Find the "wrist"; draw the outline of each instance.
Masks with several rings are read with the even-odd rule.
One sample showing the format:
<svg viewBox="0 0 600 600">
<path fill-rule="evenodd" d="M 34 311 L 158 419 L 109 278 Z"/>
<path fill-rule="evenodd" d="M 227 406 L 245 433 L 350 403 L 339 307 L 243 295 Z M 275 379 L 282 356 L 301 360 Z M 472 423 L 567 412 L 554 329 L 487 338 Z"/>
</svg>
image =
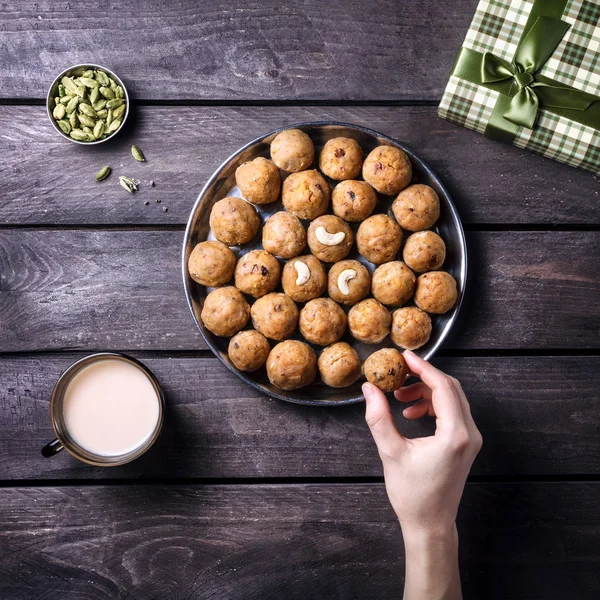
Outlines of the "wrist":
<svg viewBox="0 0 600 600">
<path fill-rule="evenodd" d="M 401 527 L 405 546 L 416 549 L 425 549 L 438 548 L 446 550 L 458 550 L 458 535 L 455 522 L 445 524 L 406 525 L 401 523 Z"/>
<path fill-rule="evenodd" d="M 404 600 L 458 600 L 462 598 L 458 564 L 458 537 L 455 522 L 444 525 L 437 525 L 428 524 L 424 526 L 410 527 L 403 525 L 406 567 Z"/>
</svg>

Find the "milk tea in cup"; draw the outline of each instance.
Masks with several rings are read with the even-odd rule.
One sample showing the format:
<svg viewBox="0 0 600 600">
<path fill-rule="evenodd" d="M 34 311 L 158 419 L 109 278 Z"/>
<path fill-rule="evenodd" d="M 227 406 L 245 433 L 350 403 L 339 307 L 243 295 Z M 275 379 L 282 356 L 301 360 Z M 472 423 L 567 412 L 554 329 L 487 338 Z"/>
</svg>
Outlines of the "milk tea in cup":
<svg viewBox="0 0 600 600">
<path fill-rule="evenodd" d="M 51 414 L 58 439 L 46 446 L 41 453 L 48 457 L 64 447 L 77 458 L 86 462 L 103 466 L 123 464 L 140 456 L 155 440 L 161 427 L 163 415 L 163 396 L 159 385 L 152 373 L 141 363 L 123 355 L 105 353 L 85 358 L 72 366 L 61 376 L 53 394 L 51 405 Z"/>
</svg>

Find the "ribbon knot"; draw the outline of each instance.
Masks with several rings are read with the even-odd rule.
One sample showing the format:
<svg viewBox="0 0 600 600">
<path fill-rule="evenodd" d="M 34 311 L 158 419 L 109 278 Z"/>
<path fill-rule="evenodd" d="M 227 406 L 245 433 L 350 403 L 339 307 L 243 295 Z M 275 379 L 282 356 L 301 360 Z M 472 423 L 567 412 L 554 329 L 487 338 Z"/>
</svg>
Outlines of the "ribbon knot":
<svg viewBox="0 0 600 600">
<path fill-rule="evenodd" d="M 503 59 L 489 52 L 484 53 L 481 65 L 481 82 L 486 83 L 494 83 L 512 79 L 512 83 L 508 88 L 507 94 L 512 97 L 507 108 L 501 116 L 515 125 L 533 129 L 536 120 L 541 98 L 543 106 L 585 111 L 595 99 L 576 89 L 556 83 L 550 84 L 537 81 L 535 76 L 552 54 L 571 25 L 558 18 L 546 16 L 538 18 L 527 34 L 520 42 L 512 62 Z"/>
<path fill-rule="evenodd" d="M 516 72 L 514 75 L 515 80 L 518 85 L 520 90 L 532 83 L 535 80 L 531 74 L 522 72 Z"/>
</svg>

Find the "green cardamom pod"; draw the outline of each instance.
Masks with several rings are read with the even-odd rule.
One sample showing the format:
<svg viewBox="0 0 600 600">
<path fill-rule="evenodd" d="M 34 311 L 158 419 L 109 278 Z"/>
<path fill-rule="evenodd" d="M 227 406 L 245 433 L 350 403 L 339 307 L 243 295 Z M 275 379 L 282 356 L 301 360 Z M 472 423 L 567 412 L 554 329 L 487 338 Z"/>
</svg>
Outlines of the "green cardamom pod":
<svg viewBox="0 0 600 600">
<path fill-rule="evenodd" d="M 105 166 L 96 174 L 95 179 L 95 181 L 99 182 L 105 180 L 111 173 L 111 167 L 109 166 Z"/>
<path fill-rule="evenodd" d="M 79 89 L 77 85 L 75 83 L 72 78 L 66 76 L 61 79 L 61 82 L 64 86 L 66 90 L 70 93 L 74 95 L 78 95 L 79 93 Z"/>
<path fill-rule="evenodd" d="M 114 98 L 114 92 L 110 87 L 106 87 L 104 86 L 99 88 L 101 93 L 103 97 L 109 100 Z"/>
<path fill-rule="evenodd" d="M 100 95 L 99 87 L 95 87 L 90 91 L 89 96 L 90 103 L 92 104 L 96 103 Z"/>
<path fill-rule="evenodd" d="M 134 145 L 131 148 L 131 152 L 135 160 L 139 162 L 145 162 L 145 157 L 142 151 L 138 146 Z"/>
<path fill-rule="evenodd" d="M 105 127 L 105 123 L 101 121 L 98 121 L 95 126 L 93 130 L 93 133 L 96 138 L 98 138 L 104 133 Z"/>
<path fill-rule="evenodd" d="M 100 119 L 106 119 L 108 113 L 107 109 L 97 110 L 97 117 Z"/>
<path fill-rule="evenodd" d="M 59 100 L 61 104 L 66 105 L 67 105 L 72 98 L 72 96 L 68 95 L 67 95 L 60 97 L 60 99 Z"/>
<path fill-rule="evenodd" d="M 119 178 L 119 182 L 121 186 L 129 192 L 132 193 L 138 190 L 138 188 L 136 182 L 132 179 L 128 177 L 124 176 L 120 176 Z"/>
<path fill-rule="evenodd" d="M 118 118 L 122 118 L 126 108 L 126 104 L 122 104 L 122 105 L 118 107 L 113 110 L 113 117 L 114 119 Z"/>
<path fill-rule="evenodd" d="M 88 134 L 92 134 L 93 133 L 92 129 L 88 126 L 85 126 L 82 128 L 84 132 Z"/>
<path fill-rule="evenodd" d="M 59 103 L 55 107 L 53 111 L 53 117 L 58 120 L 59 120 L 63 119 L 66 113 L 66 110 L 64 105 Z"/>
<path fill-rule="evenodd" d="M 59 120 L 58 122 L 57 120 L 57 124 L 64 133 L 68 135 L 71 131 L 71 126 L 69 121 L 67 120 Z"/>
<path fill-rule="evenodd" d="M 69 121 L 73 129 L 77 128 L 79 124 L 77 114 L 74 110 L 70 115 L 69 117 Z"/>
<path fill-rule="evenodd" d="M 82 77 L 90 78 L 94 76 L 94 72 L 93 69 L 89 69 L 82 73 Z"/>
<path fill-rule="evenodd" d="M 59 96 L 62 97 L 66 94 L 66 89 L 64 85 L 63 84 L 59 84 L 58 87 Z"/>
<path fill-rule="evenodd" d="M 111 133 L 115 132 L 121 126 L 122 120 L 120 119 L 114 119 L 110 124 L 108 128 L 108 132 Z"/>
<path fill-rule="evenodd" d="M 124 101 L 122 100 L 124 99 L 117 98 L 109 100 L 108 99 L 106 106 L 107 108 L 112 109 L 116 108 L 122 105 Z"/>
<path fill-rule="evenodd" d="M 90 77 L 85 77 L 83 76 L 79 78 L 79 80 L 85 87 L 90 88 L 98 88 L 100 87 L 100 83 L 94 79 Z"/>
<path fill-rule="evenodd" d="M 83 130 L 75 128 L 76 129 L 72 129 L 69 135 L 74 139 L 78 141 L 88 141 L 88 137 L 86 133 Z"/>
<path fill-rule="evenodd" d="M 85 98 L 87 94 L 87 88 L 77 79 L 75 82 L 77 86 L 78 90 L 77 94 L 81 99 L 85 99 Z"/>
<path fill-rule="evenodd" d="M 54 101 L 55 105 L 59 104 L 60 102 L 60 96 L 59 98 L 58 96 L 54 98 Z"/>
<path fill-rule="evenodd" d="M 108 127 L 112 122 L 113 118 L 113 111 L 110 109 L 108 109 L 108 113 L 105 120 Z"/>
<path fill-rule="evenodd" d="M 95 73 L 95 77 L 98 82 L 99 82 L 101 86 L 109 86 L 110 82 L 109 78 L 105 72 L 98 70 Z"/>
<path fill-rule="evenodd" d="M 92 106 L 93 106 L 94 110 L 98 111 L 104 108 L 105 108 L 107 100 L 103 98 L 102 98 L 94 102 Z"/>
<path fill-rule="evenodd" d="M 116 82 L 111 78 L 109 78 L 110 82 L 110 87 L 113 91 L 114 92 L 118 86 Z"/>
<path fill-rule="evenodd" d="M 79 103 L 79 99 L 80 100 L 78 96 L 74 96 L 68 103 L 66 107 L 66 110 L 68 114 L 69 114 L 74 111 L 77 107 Z"/>
<path fill-rule="evenodd" d="M 88 127 L 92 128 L 96 125 L 96 121 L 95 119 L 84 114 L 79 114 L 78 117 L 81 124 Z"/>
<path fill-rule="evenodd" d="M 121 86 L 117 86 L 115 93 L 116 98 L 124 99 L 124 91 L 122 87 Z"/>
<path fill-rule="evenodd" d="M 96 112 L 92 106 L 86 103 L 82 102 L 80 102 L 78 108 L 80 113 L 82 113 L 90 117 L 95 118 L 96 116 Z"/>
</svg>

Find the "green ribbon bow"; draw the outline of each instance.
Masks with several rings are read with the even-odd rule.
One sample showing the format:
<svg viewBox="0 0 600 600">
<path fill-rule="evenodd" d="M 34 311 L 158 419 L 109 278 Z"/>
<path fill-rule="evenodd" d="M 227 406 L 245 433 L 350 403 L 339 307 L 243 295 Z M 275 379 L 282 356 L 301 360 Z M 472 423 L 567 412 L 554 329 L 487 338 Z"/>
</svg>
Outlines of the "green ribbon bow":
<svg viewBox="0 0 600 600">
<path fill-rule="evenodd" d="M 533 128 L 540 105 L 540 97 L 544 106 L 582 111 L 587 109 L 594 100 L 593 96 L 588 97 L 578 90 L 555 83 L 551 84 L 536 80 L 535 73 L 546 63 L 571 25 L 557 18 L 545 16 L 538 18 L 519 46 L 511 63 L 489 52 L 484 53 L 481 65 L 481 83 L 494 83 L 509 80 L 510 86 L 506 93 L 512 97 L 507 109 L 501 114 L 505 119 L 518 126 Z"/>
<path fill-rule="evenodd" d="M 482 53 L 463 47 L 460 51 L 452 75 L 500 93 L 484 133 L 488 137 L 509 143 L 513 142 L 520 126 L 533 129 L 540 107 L 559 115 L 595 129 L 600 129 L 600 99 L 593 95 L 555 81 L 538 73 L 552 54 L 570 26 L 555 15 L 561 15 L 567 0 L 534 0 L 533 8 L 525 29 L 525 34 L 519 43 L 513 60 L 509 62 L 489 52 Z"/>
</svg>

